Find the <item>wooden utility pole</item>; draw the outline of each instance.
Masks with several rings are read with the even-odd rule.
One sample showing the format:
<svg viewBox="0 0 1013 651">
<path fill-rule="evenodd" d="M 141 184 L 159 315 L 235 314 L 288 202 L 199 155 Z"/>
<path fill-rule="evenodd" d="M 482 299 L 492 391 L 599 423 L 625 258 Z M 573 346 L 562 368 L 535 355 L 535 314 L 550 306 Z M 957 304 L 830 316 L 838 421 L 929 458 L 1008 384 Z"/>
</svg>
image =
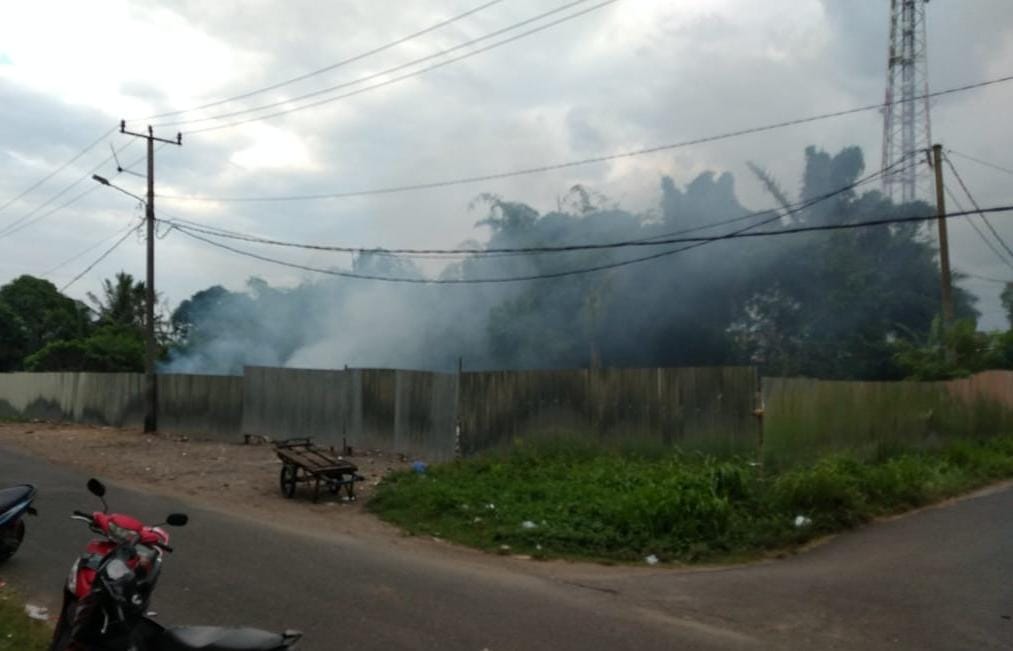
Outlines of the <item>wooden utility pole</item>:
<svg viewBox="0 0 1013 651">
<path fill-rule="evenodd" d="M 147 253 L 146 268 L 145 343 L 145 408 L 144 431 L 148 433 L 157 431 L 157 380 L 155 372 L 155 361 L 157 354 L 155 335 L 155 266 L 154 262 L 155 248 L 154 177 L 154 141 L 181 146 L 181 134 L 177 132 L 177 139 L 171 140 L 154 137 L 152 127 L 148 126 L 147 134 L 130 132 L 125 129 L 125 121 L 121 121 L 121 133 L 147 139 L 147 191 L 146 212 Z"/>
<path fill-rule="evenodd" d="M 932 149 L 933 153 L 933 163 L 935 175 L 938 226 L 941 273 L 940 277 L 941 283 L 942 315 L 944 328 L 952 324 L 954 315 L 947 229 L 945 199 L 942 172 L 942 144 L 935 144 Z"/>
</svg>

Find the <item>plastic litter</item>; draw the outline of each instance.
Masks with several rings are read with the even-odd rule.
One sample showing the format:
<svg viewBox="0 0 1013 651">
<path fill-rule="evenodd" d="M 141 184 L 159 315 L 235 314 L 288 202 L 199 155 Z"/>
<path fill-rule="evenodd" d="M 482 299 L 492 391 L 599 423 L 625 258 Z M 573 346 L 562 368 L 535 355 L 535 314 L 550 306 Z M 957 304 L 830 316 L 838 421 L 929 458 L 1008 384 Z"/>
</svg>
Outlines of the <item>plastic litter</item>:
<svg viewBox="0 0 1013 651">
<path fill-rule="evenodd" d="M 653 566 L 659 564 L 660 560 L 656 555 L 652 554 L 645 558 L 645 562 L 649 565 Z"/>
<path fill-rule="evenodd" d="M 812 523 L 812 519 L 802 515 L 797 515 L 794 521 L 794 526 L 797 528 L 809 527 Z"/>
<path fill-rule="evenodd" d="M 427 464 L 422 461 L 416 461 L 411 464 L 412 470 L 417 474 L 425 474 L 428 468 Z"/>
<path fill-rule="evenodd" d="M 537 524 L 532 521 L 529 520 L 522 522 L 521 527 L 525 529 L 533 529 L 537 527 Z"/>
<path fill-rule="evenodd" d="M 49 617 L 48 609 L 44 607 L 27 604 L 25 607 L 25 611 L 28 617 L 34 620 L 41 621 L 48 621 Z"/>
</svg>

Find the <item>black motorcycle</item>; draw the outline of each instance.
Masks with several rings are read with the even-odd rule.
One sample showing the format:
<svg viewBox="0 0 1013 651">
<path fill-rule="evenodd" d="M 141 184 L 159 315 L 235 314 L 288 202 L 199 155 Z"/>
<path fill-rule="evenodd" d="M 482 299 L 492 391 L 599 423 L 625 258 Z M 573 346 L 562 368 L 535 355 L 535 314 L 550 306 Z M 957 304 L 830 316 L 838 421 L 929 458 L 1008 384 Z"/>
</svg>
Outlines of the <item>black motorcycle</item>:
<svg viewBox="0 0 1013 651">
<path fill-rule="evenodd" d="M 50 651 L 281 651 L 292 648 L 301 637 L 301 633 L 290 631 L 279 634 L 248 628 L 190 627 L 164 628 L 147 617 L 149 603 L 160 573 L 164 554 L 172 552 L 168 533 L 160 526 L 149 526 L 128 515 L 109 512 L 104 498 L 105 486 L 93 478 L 88 483 L 88 490 L 102 499 L 104 510 L 89 514 L 76 510 L 71 517 L 88 525 L 91 530 L 100 536 L 89 543 L 84 554 L 72 566 L 65 586 L 63 602 Z M 186 525 L 189 518 L 183 514 L 171 514 L 165 521 L 166 525 L 178 527 Z"/>
<path fill-rule="evenodd" d="M 32 485 L 21 485 L 13 487 L 0 489 L 0 563 L 6 561 L 18 550 L 24 539 L 26 530 L 24 518 L 26 514 L 36 515 L 36 510 L 31 506 L 37 492 Z"/>
</svg>

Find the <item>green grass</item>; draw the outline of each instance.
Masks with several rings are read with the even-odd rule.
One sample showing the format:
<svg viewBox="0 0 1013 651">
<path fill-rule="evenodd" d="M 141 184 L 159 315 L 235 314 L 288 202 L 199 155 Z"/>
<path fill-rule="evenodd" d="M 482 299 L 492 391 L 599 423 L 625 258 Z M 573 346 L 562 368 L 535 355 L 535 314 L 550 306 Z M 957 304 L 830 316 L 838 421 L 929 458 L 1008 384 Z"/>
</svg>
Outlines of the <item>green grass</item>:
<svg viewBox="0 0 1013 651">
<path fill-rule="evenodd" d="M 540 557 L 564 557 L 636 563 L 651 553 L 666 562 L 694 562 L 753 557 L 766 551 L 789 548 L 875 518 L 928 504 L 1013 475 L 1013 435 L 984 440 L 953 441 L 933 450 L 905 450 L 893 445 L 883 447 L 871 462 L 840 455 L 826 457 L 813 464 L 769 476 L 751 462 L 647 449 L 640 451 L 604 451 L 570 441 L 519 446 L 509 451 L 434 467 L 424 476 L 406 472 L 391 475 L 381 484 L 368 508 L 412 534 L 435 536 L 486 550 Z M 797 528 L 795 518 L 801 514 L 812 523 Z"/>
<path fill-rule="evenodd" d="M 51 630 L 44 622 L 37 622 L 29 619 L 25 613 L 23 600 L 9 588 L 0 586 L 0 651 L 42 651 L 48 647 L 52 634 Z"/>
</svg>

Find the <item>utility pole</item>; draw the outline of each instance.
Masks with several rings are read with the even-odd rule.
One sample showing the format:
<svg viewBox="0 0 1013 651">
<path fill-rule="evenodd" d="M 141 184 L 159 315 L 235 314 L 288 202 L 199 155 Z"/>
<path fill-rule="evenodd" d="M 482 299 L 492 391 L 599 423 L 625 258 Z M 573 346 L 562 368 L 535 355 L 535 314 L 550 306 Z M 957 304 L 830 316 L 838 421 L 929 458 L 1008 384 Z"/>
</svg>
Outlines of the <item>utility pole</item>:
<svg viewBox="0 0 1013 651">
<path fill-rule="evenodd" d="M 149 124 L 146 134 L 131 132 L 126 130 L 125 121 L 121 121 L 120 133 L 146 139 L 147 143 L 147 189 L 146 212 L 147 253 L 146 266 L 145 345 L 145 407 L 144 432 L 148 433 L 157 431 L 157 380 L 155 372 L 155 361 L 157 353 L 155 337 L 155 265 L 154 261 L 155 249 L 154 176 L 154 141 L 181 146 L 181 134 L 177 132 L 177 139 L 171 140 L 154 137 L 152 128 Z"/>
<path fill-rule="evenodd" d="M 941 273 L 940 277 L 941 281 L 942 313 L 944 328 L 952 324 L 954 316 L 948 242 L 945 199 L 942 172 L 942 144 L 934 144 L 932 148 L 933 162 L 935 178 Z"/>
</svg>

